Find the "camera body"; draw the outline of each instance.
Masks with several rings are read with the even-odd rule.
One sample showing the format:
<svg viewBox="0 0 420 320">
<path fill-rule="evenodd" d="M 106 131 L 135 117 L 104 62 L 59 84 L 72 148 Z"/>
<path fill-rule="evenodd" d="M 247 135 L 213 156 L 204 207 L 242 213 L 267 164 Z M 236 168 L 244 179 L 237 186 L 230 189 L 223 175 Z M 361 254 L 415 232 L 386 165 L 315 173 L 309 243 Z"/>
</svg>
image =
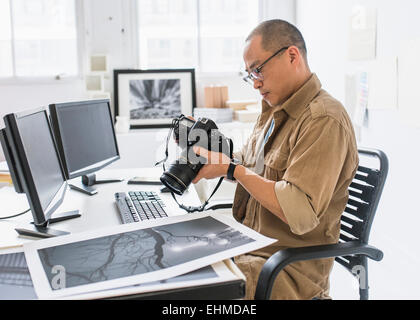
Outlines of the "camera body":
<svg viewBox="0 0 420 320">
<path fill-rule="evenodd" d="M 206 162 L 205 158 L 196 155 L 193 151 L 193 146 L 199 146 L 211 151 L 220 152 L 225 154 L 232 159 L 232 152 L 233 148 L 231 140 L 227 138 L 219 131 L 217 126 L 213 120 L 206 118 L 200 118 L 196 121 L 190 119 L 182 115 L 173 121 L 173 128 L 174 139 L 177 141 L 181 151 L 179 158 L 170 164 L 169 168 L 162 175 L 160 179 L 163 184 L 176 194 L 181 195 L 188 187 Z"/>
</svg>

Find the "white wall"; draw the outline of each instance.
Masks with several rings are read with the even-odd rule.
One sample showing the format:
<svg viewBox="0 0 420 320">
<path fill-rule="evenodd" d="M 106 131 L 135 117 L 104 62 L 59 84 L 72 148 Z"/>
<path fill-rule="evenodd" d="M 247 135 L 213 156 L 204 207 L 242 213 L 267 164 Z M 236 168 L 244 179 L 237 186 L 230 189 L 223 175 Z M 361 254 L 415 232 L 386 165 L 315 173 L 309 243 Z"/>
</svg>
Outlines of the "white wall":
<svg viewBox="0 0 420 320">
<path fill-rule="evenodd" d="M 379 299 L 418 299 L 420 295 L 418 291 L 420 280 L 418 273 L 420 266 L 419 242 L 417 237 L 420 220 L 418 201 L 418 182 L 420 178 L 418 167 L 420 152 L 418 145 L 420 138 L 420 129 L 405 124 L 397 110 L 370 110 L 367 125 L 362 128 L 360 145 L 380 148 L 389 156 L 390 170 L 380 206 L 372 228 L 371 243 L 384 251 L 384 258 L 383 262 L 370 262 L 370 275 L 371 297 Z M 345 99 L 344 75 L 355 71 L 369 64 L 369 61 L 351 62 L 347 61 L 349 19 L 352 7 L 358 3 L 377 9 L 377 59 L 398 56 L 405 41 L 420 37 L 420 21 L 418 17 L 420 2 L 416 0 L 387 1 L 381 0 L 360 1 L 352 0 L 343 1 L 329 0 L 297 0 L 297 24 L 306 39 L 312 71 L 317 73 L 325 89 L 344 103 Z M 346 298 L 348 294 L 336 286 L 331 290 L 340 296 Z M 419 104 L 419 100 L 412 103 Z"/>
<path fill-rule="evenodd" d="M 0 125 L 3 126 L 3 116 L 8 113 L 13 112 L 18 112 L 24 110 L 48 105 L 50 103 L 85 98 L 84 85 L 82 80 L 76 80 L 68 81 L 64 80 L 64 82 L 59 84 L 50 83 L 42 84 L 37 84 L 29 83 L 16 85 L 14 84 L 0 84 L 0 118 L 1 116 Z"/>
</svg>

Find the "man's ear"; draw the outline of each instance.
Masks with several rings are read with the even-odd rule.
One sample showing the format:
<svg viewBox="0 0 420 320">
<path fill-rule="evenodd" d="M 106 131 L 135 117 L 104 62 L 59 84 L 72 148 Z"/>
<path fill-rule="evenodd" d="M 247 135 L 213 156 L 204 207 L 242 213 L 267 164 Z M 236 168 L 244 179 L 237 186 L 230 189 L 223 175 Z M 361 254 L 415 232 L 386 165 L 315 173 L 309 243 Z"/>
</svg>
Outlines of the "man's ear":
<svg viewBox="0 0 420 320">
<path fill-rule="evenodd" d="M 300 57 L 301 56 L 300 53 L 299 49 L 295 46 L 290 46 L 288 51 L 289 59 L 289 60 L 292 64 L 296 62 Z"/>
</svg>

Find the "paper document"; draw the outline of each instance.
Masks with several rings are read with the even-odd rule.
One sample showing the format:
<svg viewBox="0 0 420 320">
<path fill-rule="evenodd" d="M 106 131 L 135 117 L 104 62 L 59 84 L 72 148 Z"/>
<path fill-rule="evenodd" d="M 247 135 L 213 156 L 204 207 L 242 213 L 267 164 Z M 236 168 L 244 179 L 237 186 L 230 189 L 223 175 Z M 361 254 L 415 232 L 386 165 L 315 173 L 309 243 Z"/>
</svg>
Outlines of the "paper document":
<svg viewBox="0 0 420 320">
<path fill-rule="evenodd" d="M 25 255 L 37 295 L 41 298 L 54 298 L 116 288 L 169 279 L 204 267 L 220 261 L 270 245 L 276 241 L 260 234 L 227 217 L 219 214 L 200 213 L 173 217 L 157 220 L 116 226 L 110 229 L 95 230 L 90 232 L 69 235 L 32 242 L 24 245 Z"/>
<path fill-rule="evenodd" d="M 420 38 L 413 38 L 402 45 L 398 59 L 398 105 L 401 119 L 408 125 L 420 128 L 420 91 L 418 88 L 418 77 L 420 70 L 420 63 L 418 58 L 420 53 Z"/>
<path fill-rule="evenodd" d="M 367 7 L 362 5 L 355 5 L 352 9 L 349 26 L 349 39 L 348 54 L 349 60 L 364 60 L 375 59 L 376 55 L 376 44 L 377 22 L 377 16 L 376 9 Z"/>
<path fill-rule="evenodd" d="M 370 109 L 397 109 L 397 60 L 395 56 L 394 58 L 381 59 L 371 62 L 369 69 L 369 96 L 367 108 Z"/>
<path fill-rule="evenodd" d="M 34 289 L 23 251 L 22 247 L 18 248 L 0 250 L 0 300 L 19 300 L 36 299 L 37 297 Z"/>
<path fill-rule="evenodd" d="M 184 288 L 186 287 L 199 286 L 236 280 L 240 279 L 238 276 L 231 272 L 231 271 L 224 262 L 219 262 L 212 265 L 172 278 L 149 283 L 140 284 L 131 286 L 88 293 L 63 297 L 61 299 L 83 300 L 90 299 L 100 299 L 133 295 L 154 292 Z"/>
<path fill-rule="evenodd" d="M 224 262 L 219 262 L 214 264 L 174 278 L 159 281 L 120 288 L 64 297 L 66 299 L 100 299 L 114 297 L 125 296 L 142 293 L 156 292 L 162 290 L 166 290 L 217 283 L 241 279 L 238 275 L 232 272 Z M 0 300 L 11 299 L 25 300 L 28 299 L 37 299 L 22 247 L 20 248 L 6 249 L 0 250 Z"/>
<path fill-rule="evenodd" d="M 356 77 L 357 83 L 357 97 L 353 120 L 354 124 L 362 127 L 366 118 L 366 113 L 368 102 L 369 91 L 368 82 L 368 72 L 359 72 Z"/>
</svg>

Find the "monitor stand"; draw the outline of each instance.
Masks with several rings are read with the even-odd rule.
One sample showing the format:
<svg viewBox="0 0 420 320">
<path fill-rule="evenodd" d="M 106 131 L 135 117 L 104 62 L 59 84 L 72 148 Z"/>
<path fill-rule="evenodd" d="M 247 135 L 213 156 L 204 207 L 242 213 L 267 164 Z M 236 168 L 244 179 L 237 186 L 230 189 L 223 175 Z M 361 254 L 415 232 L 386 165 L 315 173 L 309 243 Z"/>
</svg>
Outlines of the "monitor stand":
<svg viewBox="0 0 420 320">
<path fill-rule="evenodd" d="M 97 180 L 96 178 L 96 174 L 86 174 L 88 175 L 83 175 L 81 178 L 82 182 L 82 186 L 78 186 L 71 184 L 69 184 L 70 188 L 77 191 L 90 195 L 94 195 L 98 192 L 95 188 L 91 187 L 96 184 L 112 183 L 117 182 L 121 182 L 125 180 L 123 179 L 113 179 Z"/>
<path fill-rule="evenodd" d="M 20 235 L 34 237 L 43 238 L 47 238 L 69 234 L 71 232 L 62 231 L 54 229 L 48 228 L 49 224 L 51 224 L 79 217 L 81 216 L 78 209 L 73 211 L 55 214 L 42 225 L 35 225 L 33 221 L 28 225 L 19 228 L 15 228 L 16 232 Z"/>
<path fill-rule="evenodd" d="M 97 194 L 98 191 L 95 188 L 88 186 L 83 185 L 83 184 L 79 186 L 73 184 L 69 184 L 70 189 L 81 192 L 82 193 L 92 196 L 96 194 Z"/>
</svg>

